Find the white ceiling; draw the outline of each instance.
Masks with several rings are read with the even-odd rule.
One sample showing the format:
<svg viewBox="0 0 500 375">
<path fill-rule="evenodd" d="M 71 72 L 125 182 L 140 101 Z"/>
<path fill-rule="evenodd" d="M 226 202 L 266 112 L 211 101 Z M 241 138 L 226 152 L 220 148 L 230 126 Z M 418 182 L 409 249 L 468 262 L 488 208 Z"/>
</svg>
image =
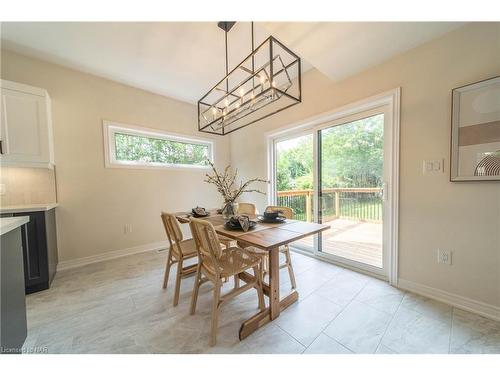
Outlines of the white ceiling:
<svg viewBox="0 0 500 375">
<path fill-rule="evenodd" d="M 440 36 L 465 24 L 464 23 L 454 22 L 346 22 L 330 22 L 300 23 L 288 22 L 286 23 L 266 23 L 265 26 L 267 30 L 279 39 L 289 43 L 289 47 L 300 56 L 305 57 L 317 69 L 334 81 L 340 80 L 383 62 L 401 53 Z"/>
<path fill-rule="evenodd" d="M 92 22 L 58 23 L 48 22 L 2 23 L 1 32 L 3 47 L 28 55 L 107 78 L 149 91 L 194 103 L 225 75 L 224 56 L 224 33 L 217 27 L 215 22 L 124 23 L 108 22 L 100 23 Z M 255 40 L 256 46 L 271 33 L 304 59 L 304 70 L 315 67 L 333 80 L 340 80 L 459 27 L 462 23 L 301 23 L 264 22 L 255 24 Z M 250 22 L 238 22 L 229 33 L 230 70 L 251 52 L 250 31 Z"/>
</svg>

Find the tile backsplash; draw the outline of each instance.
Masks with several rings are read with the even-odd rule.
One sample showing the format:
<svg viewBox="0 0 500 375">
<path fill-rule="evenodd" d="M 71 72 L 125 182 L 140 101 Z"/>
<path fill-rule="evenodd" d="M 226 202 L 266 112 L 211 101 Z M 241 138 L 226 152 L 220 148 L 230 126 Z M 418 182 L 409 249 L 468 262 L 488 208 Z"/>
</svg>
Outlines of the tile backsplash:
<svg viewBox="0 0 500 375">
<path fill-rule="evenodd" d="M 55 170 L 51 169 L 35 168 L 5 167 L 1 167 L 0 172 L 0 184 L 5 184 L 5 193 L 0 196 L 0 206 L 32 204 L 52 203 L 56 202 Z"/>
</svg>

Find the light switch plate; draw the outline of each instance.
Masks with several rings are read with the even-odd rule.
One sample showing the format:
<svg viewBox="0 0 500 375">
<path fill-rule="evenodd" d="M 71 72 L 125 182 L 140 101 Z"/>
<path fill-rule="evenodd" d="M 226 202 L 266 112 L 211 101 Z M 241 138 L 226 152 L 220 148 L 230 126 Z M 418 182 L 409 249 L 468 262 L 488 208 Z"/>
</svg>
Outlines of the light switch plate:
<svg viewBox="0 0 500 375">
<path fill-rule="evenodd" d="M 443 173 L 444 171 L 444 159 L 436 159 L 434 160 L 424 160 L 423 163 L 423 174 L 436 173 L 440 172 Z"/>
</svg>

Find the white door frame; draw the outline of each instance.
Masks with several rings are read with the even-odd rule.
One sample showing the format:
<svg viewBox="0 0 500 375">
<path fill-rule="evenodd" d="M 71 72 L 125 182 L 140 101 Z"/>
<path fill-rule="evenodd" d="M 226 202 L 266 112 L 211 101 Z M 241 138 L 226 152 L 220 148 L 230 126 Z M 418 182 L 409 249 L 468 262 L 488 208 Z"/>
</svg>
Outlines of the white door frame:
<svg viewBox="0 0 500 375">
<path fill-rule="evenodd" d="M 317 219 L 319 202 L 317 200 L 318 179 L 317 172 L 318 163 L 317 150 L 317 130 L 327 127 L 333 122 L 360 112 L 368 111 L 386 105 L 392 121 L 388 132 L 384 132 L 384 142 L 388 150 L 387 164 L 388 169 L 387 178 L 387 187 L 384 192 L 389 209 L 384 218 L 384 225 L 388 229 L 387 254 L 387 277 L 391 285 L 397 285 L 398 279 L 398 234 L 399 212 L 399 157 L 400 125 L 400 99 L 401 89 L 398 88 L 355 102 L 299 122 L 275 130 L 266 134 L 268 145 L 268 179 L 274 183 L 269 184 L 268 195 L 268 204 L 275 204 L 276 194 L 275 183 L 275 161 L 276 157 L 274 144 L 276 141 L 309 133 L 313 133 L 313 143 L 315 155 L 314 178 L 314 218 Z M 319 256 L 316 250 L 313 255 Z M 315 241 L 315 250 L 317 247 L 317 241 Z"/>
</svg>

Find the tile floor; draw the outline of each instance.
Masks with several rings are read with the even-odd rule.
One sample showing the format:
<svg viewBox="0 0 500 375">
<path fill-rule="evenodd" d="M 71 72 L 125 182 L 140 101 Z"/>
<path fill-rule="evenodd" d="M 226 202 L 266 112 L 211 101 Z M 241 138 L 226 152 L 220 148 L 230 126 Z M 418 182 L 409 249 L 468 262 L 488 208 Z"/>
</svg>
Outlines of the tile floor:
<svg viewBox="0 0 500 375">
<path fill-rule="evenodd" d="M 298 302 L 283 312 L 280 317 L 240 342 L 237 337 L 240 323 L 257 311 L 256 293 L 251 289 L 222 307 L 216 347 L 208 347 L 211 306 L 211 286 L 205 283 L 200 290 L 197 313 L 193 316 L 188 314 L 193 278 L 183 279 L 179 306 L 172 307 L 174 277 L 172 272 L 168 291 L 161 289 L 166 253 L 149 252 L 91 265 L 58 273 L 50 290 L 30 295 L 27 299 L 29 334 L 24 348 L 45 347 L 49 353 L 338 353 L 500 353 L 500 323 L 431 300 L 398 290 L 381 281 L 296 253 L 292 253 L 300 298 Z M 281 274 L 283 293 L 291 288 L 285 268 Z M 232 285 L 230 281 L 225 287 L 229 289 Z"/>
</svg>

